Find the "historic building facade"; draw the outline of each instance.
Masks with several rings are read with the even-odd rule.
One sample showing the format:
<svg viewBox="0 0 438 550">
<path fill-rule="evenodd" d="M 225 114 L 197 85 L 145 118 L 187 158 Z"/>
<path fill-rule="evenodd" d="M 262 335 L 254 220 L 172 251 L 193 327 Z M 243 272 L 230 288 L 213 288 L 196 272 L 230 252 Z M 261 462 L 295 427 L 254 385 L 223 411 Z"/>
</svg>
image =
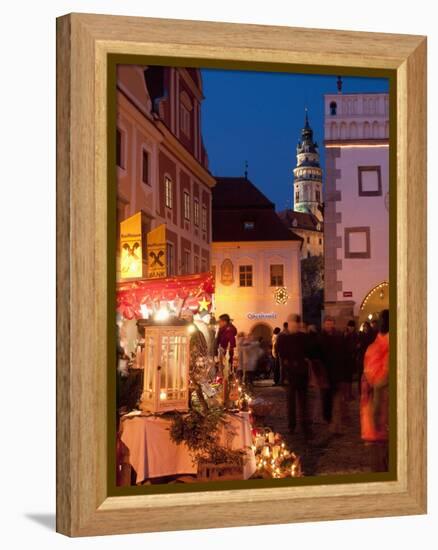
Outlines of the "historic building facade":
<svg viewBox="0 0 438 550">
<path fill-rule="evenodd" d="M 325 264 L 325 315 L 331 315 L 338 319 L 338 324 L 343 325 L 348 319 L 355 318 L 361 322 L 388 306 L 389 257 L 389 99 L 386 93 L 343 94 L 339 85 L 339 94 L 325 96 L 325 128 L 326 178 L 324 218 L 325 236 L 324 258 Z"/>
<path fill-rule="evenodd" d="M 121 222 L 141 211 L 142 247 L 146 247 L 148 233 L 164 224 L 166 265 L 166 276 L 208 271 L 210 267 L 211 223 L 211 190 L 215 182 L 208 169 L 208 160 L 201 136 L 200 108 L 203 97 L 200 70 L 194 69 L 149 66 L 119 65 L 117 75 L 117 134 L 116 138 L 117 176 L 117 218 L 119 231 Z M 143 249 L 143 277 L 146 277 L 148 252 Z"/>
<path fill-rule="evenodd" d="M 300 251 L 302 239 L 293 232 L 286 228 L 276 213 L 274 204 L 270 201 L 244 176 L 240 178 L 216 178 L 217 183 L 213 191 L 213 227 L 212 264 L 215 277 L 215 303 L 217 315 L 228 312 L 239 331 L 269 340 L 274 327 L 281 325 L 292 313 L 302 313 L 300 265 Z"/>
<path fill-rule="evenodd" d="M 323 247 L 324 235 L 323 231 L 322 180 L 322 170 L 320 166 L 320 160 L 317 143 L 313 140 L 313 131 L 309 124 L 308 115 L 306 109 L 305 123 L 301 133 L 301 138 L 298 143 L 296 151 L 296 166 L 293 171 L 294 181 L 294 210 L 286 210 L 279 213 L 280 217 L 289 229 L 300 236 L 303 240 L 301 252 L 302 258 L 323 255 Z"/>
</svg>

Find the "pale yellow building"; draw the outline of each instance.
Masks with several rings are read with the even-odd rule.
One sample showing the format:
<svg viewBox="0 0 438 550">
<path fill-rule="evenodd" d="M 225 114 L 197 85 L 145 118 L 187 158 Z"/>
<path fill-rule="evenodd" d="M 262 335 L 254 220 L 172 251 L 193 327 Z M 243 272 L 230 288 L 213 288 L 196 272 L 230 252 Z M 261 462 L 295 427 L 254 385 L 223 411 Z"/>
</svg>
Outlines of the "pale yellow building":
<svg viewBox="0 0 438 550">
<path fill-rule="evenodd" d="M 213 190 L 213 225 L 212 264 L 215 277 L 215 314 L 229 313 L 238 331 L 260 337 L 269 342 L 274 328 L 280 326 L 294 313 L 302 314 L 300 261 L 302 239 L 294 233 L 287 229 L 275 212 L 275 206 L 246 178 L 216 178 L 217 183 Z"/>
</svg>

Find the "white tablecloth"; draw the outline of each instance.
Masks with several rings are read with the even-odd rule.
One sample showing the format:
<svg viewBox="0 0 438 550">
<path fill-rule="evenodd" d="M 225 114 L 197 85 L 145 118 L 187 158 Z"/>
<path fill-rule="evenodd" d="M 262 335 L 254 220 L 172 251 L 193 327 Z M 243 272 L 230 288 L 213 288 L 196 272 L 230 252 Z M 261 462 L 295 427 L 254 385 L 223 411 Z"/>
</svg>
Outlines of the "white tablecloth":
<svg viewBox="0 0 438 550">
<path fill-rule="evenodd" d="M 193 462 L 189 450 L 185 444 L 176 445 L 171 439 L 169 431 L 171 420 L 157 416 L 135 416 L 122 418 L 121 440 L 129 450 L 129 461 L 136 472 L 136 480 L 138 484 L 149 478 L 197 473 L 197 466 Z M 221 443 L 232 449 L 242 449 L 250 447 L 252 443 L 251 429 L 248 413 L 242 412 L 235 415 L 227 415 L 226 419 L 229 424 L 227 428 L 223 427 L 220 437 Z M 244 467 L 244 479 L 248 479 L 256 470 L 254 453 L 249 448 L 248 459 Z"/>
</svg>

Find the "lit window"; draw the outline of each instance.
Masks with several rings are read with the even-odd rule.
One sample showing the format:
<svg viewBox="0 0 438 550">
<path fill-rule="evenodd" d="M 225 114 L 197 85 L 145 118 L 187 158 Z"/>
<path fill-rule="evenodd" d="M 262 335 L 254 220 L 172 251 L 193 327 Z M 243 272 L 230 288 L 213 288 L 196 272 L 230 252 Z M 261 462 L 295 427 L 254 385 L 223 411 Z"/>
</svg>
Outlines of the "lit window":
<svg viewBox="0 0 438 550">
<path fill-rule="evenodd" d="M 239 285 L 242 287 L 252 287 L 253 285 L 253 269 L 252 265 L 243 265 L 239 266 Z"/>
<path fill-rule="evenodd" d="M 190 220 L 190 197 L 189 193 L 185 191 L 184 194 L 184 219 L 186 220 Z"/>
<path fill-rule="evenodd" d="M 245 221 L 244 224 L 244 229 L 247 230 L 253 230 L 255 227 L 255 222 L 253 221 Z"/>
<path fill-rule="evenodd" d="M 197 226 L 199 226 L 199 201 L 200 200 L 196 199 L 194 201 L 194 224 Z"/>
<path fill-rule="evenodd" d="M 203 205 L 202 208 L 202 229 L 203 231 L 207 231 L 207 209 L 205 205 Z"/>
<path fill-rule="evenodd" d="M 173 187 L 172 180 L 168 177 L 166 175 L 165 180 L 165 203 L 166 207 L 171 208 L 172 208 L 173 204 Z"/>
<path fill-rule="evenodd" d="M 270 266 L 270 276 L 271 286 L 283 286 L 284 284 L 284 266 L 281 264 L 275 264 Z"/>
</svg>

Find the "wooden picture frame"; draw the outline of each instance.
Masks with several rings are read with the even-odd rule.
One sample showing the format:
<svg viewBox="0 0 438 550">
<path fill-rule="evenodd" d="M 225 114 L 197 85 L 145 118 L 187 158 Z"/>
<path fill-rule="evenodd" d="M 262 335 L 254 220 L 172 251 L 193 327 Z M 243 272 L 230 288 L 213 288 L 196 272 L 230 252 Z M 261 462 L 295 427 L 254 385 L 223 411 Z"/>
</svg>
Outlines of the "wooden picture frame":
<svg viewBox="0 0 438 550">
<path fill-rule="evenodd" d="M 419 36 L 338 31 L 77 14 L 70 14 L 57 19 L 57 531 L 72 536 L 141 532 L 414 514 L 426 513 L 426 38 Z M 274 67 L 341 67 L 343 71 L 381 69 L 391 72 L 396 80 L 397 205 L 397 237 L 393 242 L 397 252 L 397 329 L 397 448 L 396 479 L 391 481 L 308 485 L 161 494 L 108 496 L 107 485 L 108 456 L 107 363 L 112 350 L 107 341 L 108 317 L 111 306 L 108 296 L 109 252 L 107 230 L 115 215 L 108 207 L 107 180 L 107 59 L 112 54 L 144 55 L 172 59 L 195 59 L 219 65 L 226 62 L 249 68 L 270 64 Z"/>
</svg>

